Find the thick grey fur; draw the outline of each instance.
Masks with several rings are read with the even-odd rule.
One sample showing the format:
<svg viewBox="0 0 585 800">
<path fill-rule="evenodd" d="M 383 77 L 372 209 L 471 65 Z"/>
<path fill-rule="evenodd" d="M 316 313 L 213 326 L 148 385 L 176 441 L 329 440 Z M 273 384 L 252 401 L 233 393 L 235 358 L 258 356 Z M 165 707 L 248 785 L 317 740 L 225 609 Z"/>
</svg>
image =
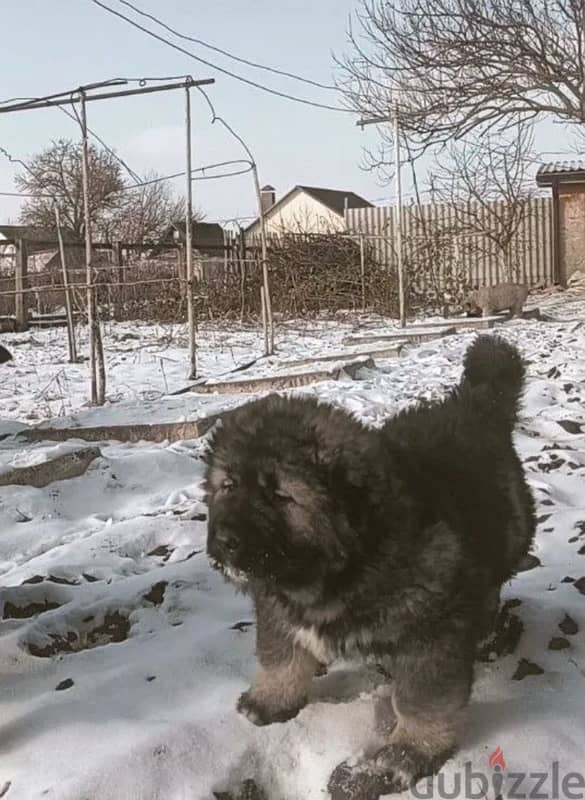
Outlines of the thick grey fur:
<svg viewBox="0 0 585 800">
<path fill-rule="evenodd" d="M 512 577 L 531 546 L 535 528 L 533 501 L 511 439 L 524 379 L 524 364 L 516 349 L 499 338 L 479 336 L 466 352 L 462 382 L 440 403 L 421 404 L 394 417 L 380 430 L 369 429 L 345 412 L 309 398 L 273 396 L 245 405 L 229 416 L 212 437 L 207 457 L 208 551 L 213 563 L 253 597 L 256 609 L 258 673 L 255 685 L 240 698 L 238 709 L 257 725 L 286 721 L 297 714 L 306 701 L 307 688 L 319 666 L 340 656 L 373 657 L 384 663 L 393 680 L 394 731 L 378 755 L 351 767 L 342 763 L 332 775 L 329 788 L 333 798 L 377 798 L 380 794 L 402 790 L 417 780 L 438 770 L 456 749 L 461 714 L 469 699 L 477 644 L 488 633 L 497 608 L 501 585 Z"/>
</svg>

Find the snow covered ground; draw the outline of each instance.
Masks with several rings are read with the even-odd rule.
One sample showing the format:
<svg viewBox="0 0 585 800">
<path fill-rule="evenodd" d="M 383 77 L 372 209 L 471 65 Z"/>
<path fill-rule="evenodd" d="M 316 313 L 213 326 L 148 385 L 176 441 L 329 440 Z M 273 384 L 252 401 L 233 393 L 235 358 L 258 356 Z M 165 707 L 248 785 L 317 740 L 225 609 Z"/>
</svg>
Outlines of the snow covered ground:
<svg viewBox="0 0 585 800">
<path fill-rule="evenodd" d="M 377 747 L 389 692 L 376 671 L 342 662 L 314 681 L 311 702 L 292 722 L 258 729 L 235 713 L 235 701 L 254 673 L 254 623 L 249 603 L 207 567 L 205 553 L 206 515 L 201 489 L 203 440 L 165 444 L 100 443 L 101 454 L 83 477 L 38 488 L 0 485 L 0 796 L 12 800 L 212 800 L 214 794 L 232 800 L 325 800 L 328 775 L 340 761 Z M 491 779 L 490 755 L 500 746 L 509 772 L 550 772 L 557 761 L 560 777 L 585 768 L 585 299 L 558 295 L 544 301 L 555 322 L 520 321 L 507 324 L 500 331 L 520 346 L 530 363 L 525 406 L 516 441 L 538 503 L 539 529 L 532 566 L 507 587 L 508 613 L 495 646 L 504 654 L 478 666 L 476 685 L 461 749 L 442 771 L 447 792 L 467 762 Z M 0 469 L 39 463 L 72 445 L 26 444 L 8 435 L 23 424 L 58 418 L 65 425 L 188 419 L 242 402 L 243 396 L 166 395 L 184 385 L 186 332 L 155 325 L 109 325 L 106 338 L 110 405 L 104 410 L 87 409 L 87 365 L 67 365 L 64 330 L 5 335 L 2 340 L 16 356 L 0 373 Z M 418 397 L 437 397 L 460 376 L 462 356 L 473 336 L 471 332 L 407 348 L 399 359 L 380 360 L 353 379 L 320 383 L 301 390 L 346 407 L 373 425 Z M 342 339 L 356 329 L 356 319 L 341 318 L 331 322 L 282 326 L 277 337 L 278 355 L 232 377 L 248 377 L 288 371 L 281 362 L 343 350 Z M 261 336 L 255 329 L 217 326 L 200 330 L 200 365 L 203 376 L 216 378 L 261 354 Z M 382 322 L 368 319 L 364 334 L 383 329 Z M 529 791 L 535 780 L 527 778 L 522 791 Z"/>
</svg>

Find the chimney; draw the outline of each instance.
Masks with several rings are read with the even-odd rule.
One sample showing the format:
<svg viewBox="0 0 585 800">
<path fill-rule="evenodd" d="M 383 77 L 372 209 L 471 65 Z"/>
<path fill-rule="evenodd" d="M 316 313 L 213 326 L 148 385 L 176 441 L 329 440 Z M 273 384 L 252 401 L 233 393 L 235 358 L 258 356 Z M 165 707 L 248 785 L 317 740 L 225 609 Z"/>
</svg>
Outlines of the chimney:
<svg viewBox="0 0 585 800">
<path fill-rule="evenodd" d="M 275 203 L 275 189 L 270 185 L 265 185 L 261 190 L 261 200 L 262 210 L 265 214 Z"/>
</svg>

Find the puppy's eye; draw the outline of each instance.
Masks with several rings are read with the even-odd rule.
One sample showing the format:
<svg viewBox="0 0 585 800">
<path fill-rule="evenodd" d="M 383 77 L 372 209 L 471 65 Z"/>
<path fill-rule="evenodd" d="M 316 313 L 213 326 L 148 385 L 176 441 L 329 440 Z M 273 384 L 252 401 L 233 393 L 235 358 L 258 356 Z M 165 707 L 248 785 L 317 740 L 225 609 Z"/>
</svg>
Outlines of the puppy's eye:
<svg viewBox="0 0 585 800">
<path fill-rule="evenodd" d="M 233 488 L 235 484 L 233 480 L 229 478 L 227 478 L 223 480 L 223 481 L 220 488 L 224 491 L 229 491 Z"/>
</svg>

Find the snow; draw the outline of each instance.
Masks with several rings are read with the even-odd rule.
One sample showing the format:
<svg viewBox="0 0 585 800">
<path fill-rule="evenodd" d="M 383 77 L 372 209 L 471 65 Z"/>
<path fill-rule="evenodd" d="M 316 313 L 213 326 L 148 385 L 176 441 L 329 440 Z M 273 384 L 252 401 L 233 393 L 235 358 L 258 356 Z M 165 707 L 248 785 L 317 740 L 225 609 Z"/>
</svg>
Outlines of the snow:
<svg viewBox="0 0 585 800">
<path fill-rule="evenodd" d="M 202 502 L 202 440 L 167 444 L 106 442 L 84 476 L 44 487 L 0 486 L 0 795 L 10 800 L 211 800 L 214 791 L 229 791 L 236 800 L 241 782 L 252 777 L 270 800 L 324 800 L 329 775 L 339 762 L 372 751 L 382 742 L 382 727 L 388 724 L 388 688 L 374 669 L 342 662 L 314 681 L 309 705 L 289 723 L 257 729 L 235 712 L 235 700 L 254 676 L 254 616 L 248 601 L 210 569 L 205 556 L 206 510 Z M 540 304 L 556 321 L 514 321 L 498 329 L 518 345 L 529 360 L 529 382 L 516 442 L 537 501 L 540 522 L 534 554 L 542 564 L 523 573 L 506 588 L 505 596 L 523 601 L 514 611 L 526 628 L 514 652 L 480 665 L 460 751 L 442 770 L 447 788 L 468 761 L 489 776 L 488 757 L 499 745 L 510 771 L 543 771 L 559 760 L 562 774 L 582 770 L 585 735 L 585 596 L 575 584 L 585 573 L 585 298 L 574 295 L 553 296 Z M 87 364 L 67 364 L 65 331 L 59 329 L 2 336 L 15 357 L 0 374 L 0 470 L 39 463 L 77 448 L 78 442 L 26 444 L 9 435 L 32 422 L 67 427 L 193 419 L 244 403 L 248 395 L 168 395 L 185 385 L 186 337 L 184 328 L 125 323 L 107 325 L 108 405 L 102 410 L 87 407 Z M 376 368 L 361 370 L 356 380 L 325 381 L 300 390 L 345 407 L 373 425 L 419 397 L 438 397 L 460 377 L 463 352 L 475 334 L 465 333 L 406 348 L 399 359 L 376 360 Z M 342 345 L 348 334 L 390 332 L 396 328 L 379 319 L 340 317 L 333 320 L 281 325 L 277 337 L 278 355 L 228 377 L 238 379 L 288 372 L 285 361 L 358 349 Z M 199 332 L 201 375 L 210 380 L 226 379 L 230 371 L 260 355 L 263 341 L 258 329 L 235 325 L 204 325 Z M 543 674 L 512 680 L 522 658 L 542 668 Z M 579 632 L 565 635 L 558 627 L 568 614 Z M 567 639 L 567 649 L 548 650 L 554 637 Z"/>
</svg>

